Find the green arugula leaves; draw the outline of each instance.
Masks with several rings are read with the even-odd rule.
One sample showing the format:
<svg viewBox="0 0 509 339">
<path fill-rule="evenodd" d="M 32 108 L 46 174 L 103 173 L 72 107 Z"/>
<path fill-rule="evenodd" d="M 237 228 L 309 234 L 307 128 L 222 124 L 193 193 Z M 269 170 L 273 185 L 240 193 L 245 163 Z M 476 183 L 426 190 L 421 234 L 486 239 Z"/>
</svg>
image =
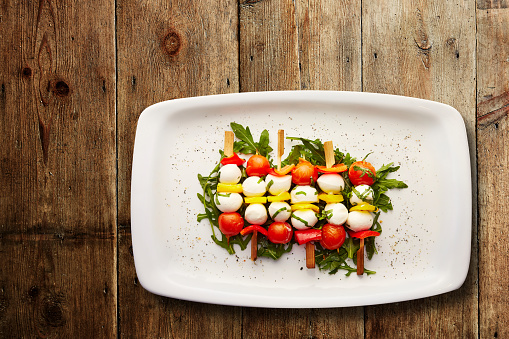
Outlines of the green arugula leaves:
<svg viewBox="0 0 509 339">
<path fill-rule="evenodd" d="M 258 142 L 255 142 L 249 127 L 244 127 L 236 122 L 231 122 L 231 127 L 235 135 L 240 141 L 234 141 L 234 152 L 245 154 L 253 154 L 258 153 L 263 156 L 268 157 L 270 152 L 273 150 L 269 145 L 269 133 L 267 130 L 263 130 L 261 134 Z"/>
<path fill-rule="evenodd" d="M 375 182 L 372 186 L 375 193 L 374 195 L 373 204 L 374 205 L 384 212 L 394 209 L 393 208 L 390 198 L 385 194 L 389 189 L 398 188 L 407 188 L 408 186 L 402 181 L 394 179 L 387 179 L 388 174 L 397 171 L 401 166 L 393 166 L 393 163 L 391 163 L 382 166 L 376 173 L 376 178 Z"/>
</svg>

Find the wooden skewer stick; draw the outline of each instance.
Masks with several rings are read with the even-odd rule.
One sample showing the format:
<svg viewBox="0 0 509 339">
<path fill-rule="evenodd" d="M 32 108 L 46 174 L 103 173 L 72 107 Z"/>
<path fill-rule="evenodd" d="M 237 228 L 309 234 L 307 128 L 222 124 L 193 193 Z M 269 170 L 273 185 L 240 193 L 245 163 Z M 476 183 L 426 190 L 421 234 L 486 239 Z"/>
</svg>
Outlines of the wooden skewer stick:
<svg viewBox="0 0 509 339">
<path fill-rule="evenodd" d="M 364 239 L 360 239 L 360 247 L 358 251 L 357 252 L 357 275 L 363 275 L 364 271 Z"/>
<path fill-rule="evenodd" d="M 327 168 L 331 168 L 335 163 L 335 159 L 333 145 L 332 141 L 326 141 L 324 144 L 324 150 L 325 154 L 326 166 Z"/>
<path fill-rule="evenodd" d="M 315 247 L 313 243 L 311 242 L 307 242 L 306 245 L 306 266 L 308 269 L 312 269 L 315 268 Z"/>
<path fill-rule="evenodd" d="M 278 129 L 278 143 L 277 162 L 277 169 L 280 170 L 281 170 L 281 157 L 283 156 L 284 152 L 284 130 L 280 129 L 279 131 Z"/>
<path fill-rule="evenodd" d="M 258 231 L 253 231 L 251 241 L 251 259 L 252 261 L 256 261 L 257 257 L 257 249 L 258 251 L 257 244 L 257 239 Z"/>
<path fill-rule="evenodd" d="M 234 141 L 234 133 L 231 131 L 225 131 L 224 149 L 224 153 L 226 157 L 228 157 L 233 156 L 234 152 L 233 153 Z"/>
</svg>

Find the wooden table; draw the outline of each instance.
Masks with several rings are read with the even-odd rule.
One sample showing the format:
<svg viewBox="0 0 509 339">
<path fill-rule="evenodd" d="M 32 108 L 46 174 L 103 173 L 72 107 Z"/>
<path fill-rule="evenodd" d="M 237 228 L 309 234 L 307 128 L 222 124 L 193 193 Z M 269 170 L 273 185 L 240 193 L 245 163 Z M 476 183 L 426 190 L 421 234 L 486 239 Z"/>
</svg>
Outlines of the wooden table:
<svg viewBox="0 0 509 339">
<path fill-rule="evenodd" d="M 355 337 L 392 338 L 397 337 L 484 338 L 509 336 L 509 249 L 508 232 L 509 126 L 509 3 L 504 0 L 431 1 L 403 0 L 391 1 L 321 0 L 179 0 L 112 0 L 108 1 L 4 0 L 0 2 L 0 285 L 0 337 L 55 337 L 228 338 L 286 337 L 290 338 Z M 131 244 L 129 199 L 132 151 L 137 119 L 144 107 L 162 100 L 221 93 L 301 89 L 340 90 L 389 93 L 424 98 L 450 104 L 461 112 L 466 124 L 471 147 L 474 197 L 471 265 L 466 283 L 458 291 L 421 300 L 378 306 L 329 309 L 261 309 L 210 305 L 159 297 L 143 290 L 136 277 Z M 444 175 L 454 176 L 454 168 L 444 168 Z"/>
</svg>

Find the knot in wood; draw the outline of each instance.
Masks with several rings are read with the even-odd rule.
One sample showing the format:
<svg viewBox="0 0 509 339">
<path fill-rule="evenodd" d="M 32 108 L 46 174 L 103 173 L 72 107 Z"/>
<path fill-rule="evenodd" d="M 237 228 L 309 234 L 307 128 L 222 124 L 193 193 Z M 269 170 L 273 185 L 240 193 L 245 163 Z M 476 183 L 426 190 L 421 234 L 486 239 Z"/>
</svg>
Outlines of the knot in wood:
<svg viewBox="0 0 509 339">
<path fill-rule="evenodd" d="M 54 87 L 53 92 L 57 97 L 64 97 L 68 95 L 69 95 L 70 89 L 67 83 L 61 80 L 60 80 L 56 82 Z"/>
<path fill-rule="evenodd" d="M 29 289 L 28 294 L 31 298 L 36 298 L 39 294 L 39 288 L 37 286 L 33 286 Z"/>
<path fill-rule="evenodd" d="M 27 67 L 26 67 L 22 69 L 22 73 L 23 77 L 28 78 L 30 78 L 32 76 L 32 72 L 31 68 Z"/>
<path fill-rule="evenodd" d="M 432 47 L 432 45 L 427 38 L 427 36 L 419 41 L 418 40 L 414 40 L 415 43 L 419 50 L 423 52 L 429 52 L 429 51 Z"/>
<path fill-rule="evenodd" d="M 171 31 L 164 37 L 163 41 L 163 45 L 162 43 L 164 49 L 169 56 L 175 56 L 180 52 L 182 45 L 181 39 L 180 35 L 176 32 L 175 31 Z"/>
<path fill-rule="evenodd" d="M 55 327 L 63 326 L 65 324 L 65 320 L 63 312 L 60 298 L 54 295 L 51 295 L 44 299 L 42 307 L 42 316 L 48 325 Z"/>
</svg>

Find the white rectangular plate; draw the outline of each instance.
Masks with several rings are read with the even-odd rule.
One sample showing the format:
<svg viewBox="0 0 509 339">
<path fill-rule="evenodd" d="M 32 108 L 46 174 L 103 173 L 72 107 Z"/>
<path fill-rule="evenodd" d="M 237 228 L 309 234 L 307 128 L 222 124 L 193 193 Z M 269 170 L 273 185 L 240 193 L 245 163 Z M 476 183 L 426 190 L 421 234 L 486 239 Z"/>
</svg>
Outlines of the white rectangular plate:
<svg viewBox="0 0 509 339">
<path fill-rule="evenodd" d="M 308 91 L 231 94 L 166 101 L 149 107 L 140 116 L 137 127 L 132 169 L 131 206 L 133 248 L 137 275 L 142 286 L 155 294 L 192 301 L 243 306 L 291 308 L 343 307 L 395 302 L 431 296 L 459 288 L 465 280 L 469 265 L 471 233 L 471 171 L 465 126 L 460 114 L 452 107 L 439 103 L 414 98 L 368 93 Z M 315 269 L 305 269 L 305 247 L 295 245 L 292 252 L 275 261 L 263 257 L 251 263 L 249 248 L 231 255 L 211 241 L 211 226 L 207 221 L 197 222 L 196 216 L 204 210 L 196 195 L 202 190 L 197 179 L 198 173 L 208 175 L 217 162 L 223 145 L 224 132 L 232 121 L 249 126 L 256 139 L 263 129 L 269 129 L 273 149 L 278 129 L 285 129 L 285 135 L 333 141 L 335 147 L 348 152 L 359 159 L 372 152 L 368 159 L 377 168 L 392 161 L 402 168 L 391 176 L 405 181 L 409 187 L 401 190 L 390 190 L 394 211 L 381 214 L 383 233 L 377 238 L 378 254 L 365 262 L 365 267 L 378 273 L 368 276 L 345 276 L 341 271 L 334 276 Z M 287 140 L 286 151 L 290 151 L 291 143 Z"/>
</svg>

